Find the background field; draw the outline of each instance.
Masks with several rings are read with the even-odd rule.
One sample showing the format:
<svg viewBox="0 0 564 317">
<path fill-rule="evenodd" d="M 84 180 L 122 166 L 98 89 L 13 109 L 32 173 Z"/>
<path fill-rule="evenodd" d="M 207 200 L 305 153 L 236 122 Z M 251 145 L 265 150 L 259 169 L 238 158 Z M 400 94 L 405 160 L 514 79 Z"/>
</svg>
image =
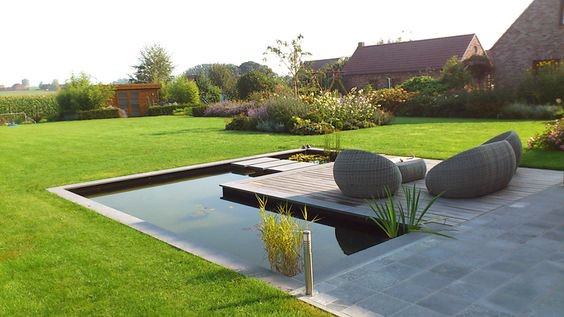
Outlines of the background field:
<svg viewBox="0 0 564 317">
<path fill-rule="evenodd" d="M 57 93 L 54 91 L 33 90 L 27 90 L 25 91 L 0 91 L 0 97 L 3 96 L 26 96 L 45 95 L 49 95 Z"/>
</svg>

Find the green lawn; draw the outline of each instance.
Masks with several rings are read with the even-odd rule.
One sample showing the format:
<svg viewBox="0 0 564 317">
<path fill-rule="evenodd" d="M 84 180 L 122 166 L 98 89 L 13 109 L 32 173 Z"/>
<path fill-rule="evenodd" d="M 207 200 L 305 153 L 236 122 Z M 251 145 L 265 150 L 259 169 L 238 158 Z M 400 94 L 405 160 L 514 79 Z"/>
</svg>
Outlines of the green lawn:
<svg viewBox="0 0 564 317">
<path fill-rule="evenodd" d="M 45 189 L 52 186 L 79 182 L 298 147 L 303 144 L 323 145 L 323 136 L 310 137 L 223 131 L 224 120 L 215 118 L 152 117 L 73 122 L 63 122 L 0 128 L 0 315 L 40 314 L 45 315 L 139 315 L 234 314 L 309 315 L 322 313 L 257 280 L 244 277 L 174 248 L 48 193 Z M 362 148 L 383 153 L 438 158 L 444 158 L 485 141 L 488 137 L 513 128 L 525 139 L 543 130 L 543 123 L 538 121 L 513 121 L 399 118 L 393 125 L 342 133 L 343 147 Z M 564 170 L 563 153 L 525 152 L 523 164 L 527 166 L 547 167 Z"/>
</svg>

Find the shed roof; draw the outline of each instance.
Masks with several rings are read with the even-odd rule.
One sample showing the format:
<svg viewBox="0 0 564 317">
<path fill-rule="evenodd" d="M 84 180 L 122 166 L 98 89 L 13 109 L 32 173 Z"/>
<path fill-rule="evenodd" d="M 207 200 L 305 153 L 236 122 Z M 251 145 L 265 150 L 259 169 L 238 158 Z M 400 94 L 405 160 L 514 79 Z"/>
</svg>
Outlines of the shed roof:
<svg viewBox="0 0 564 317">
<path fill-rule="evenodd" d="M 416 71 L 441 68 L 447 60 L 453 56 L 462 58 L 476 34 L 461 35 L 430 39 L 366 46 L 359 46 L 344 67 L 343 72 L 346 75 L 359 74 L 370 74 L 406 72 Z"/>
</svg>

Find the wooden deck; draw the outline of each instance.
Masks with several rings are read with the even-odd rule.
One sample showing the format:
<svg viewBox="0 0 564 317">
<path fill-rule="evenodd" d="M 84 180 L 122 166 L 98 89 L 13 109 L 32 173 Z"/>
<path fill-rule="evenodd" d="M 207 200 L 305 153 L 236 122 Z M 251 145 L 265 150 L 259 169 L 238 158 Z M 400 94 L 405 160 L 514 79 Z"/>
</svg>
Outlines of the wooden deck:
<svg viewBox="0 0 564 317">
<path fill-rule="evenodd" d="M 239 181 L 222 184 L 224 191 L 230 191 L 257 194 L 294 203 L 325 209 L 338 213 L 359 216 L 373 216 L 366 200 L 352 198 L 343 195 L 335 184 L 332 173 L 333 163 L 329 164 L 317 165 Z M 564 182 L 564 172 L 525 168 L 519 168 L 507 189 L 482 197 L 470 199 L 453 199 L 441 198 L 433 205 L 427 214 L 426 221 L 455 226 L 506 205 L 510 205 L 514 202 L 525 197 L 543 190 L 549 187 Z M 426 201 L 431 200 L 431 195 L 427 192 L 424 179 L 405 184 L 409 186 L 414 185 L 422 190 L 422 199 Z M 425 160 L 428 170 L 441 161 L 435 160 Z M 404 201 L 403 191 L 399 190 L 395 197 L 400 201 Z"/>
</svg>

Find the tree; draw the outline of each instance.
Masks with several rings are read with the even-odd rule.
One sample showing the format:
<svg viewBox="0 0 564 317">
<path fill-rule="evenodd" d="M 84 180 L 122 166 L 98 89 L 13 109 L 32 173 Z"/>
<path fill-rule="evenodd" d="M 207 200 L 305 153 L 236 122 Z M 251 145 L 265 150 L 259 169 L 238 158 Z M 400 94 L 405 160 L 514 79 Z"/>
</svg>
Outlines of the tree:
<svg viewBox="0 0 564 317">
<path fill-rule="evenodd" d="M 130 76 L 132 82 L 143 83 L 165 83 L 172 79 L 172 72 L 174 68 L 170 56 L 164 48 L 157 44 L 153 44 L 142 49 L 140 53 L 139 64 L 132 67 L 135 69 L 135 73 Z"/>
<path fill-rule="evenodd" d="M 284 66 L 288 71 L 291 78 L 294 93 L 297 97 L 299 89 L 299 77 L 298 75 L 303 65 L 303 58 L 312 54 L 302 49 L 302 44 L 303 36 L 299 33 L 297 37 L 289 42 L 280 40 L 276 40 L 276 44 L 273 46 L 268 46 L 264 53 L 265 57 L 269 55 L 275 55 L 279 60 L 280 64 Z"/>
<path fill-rule="evenodd" d="M 270 92 L 274 91 L 276 84 L 274 78 L 270 77 L 262 72 L 257 70 L 254 70 L 240 77 L 237 83 L 237 88 L 240 98 L 247 99 L 252 93 L 257 92 Z"/>
<path fill-rule="evenodd" d="M 163 99 L 169 102 L 175 102 L 181 104 L 198 105 L 200 102 L 199 90 L 198 87 L 194 81 L 190 80 L 183 76 L 179 76 L 164 85 L 163 90 Z"/>
<path fill-rule="evenodd" d="M 92 110 L 98 109 L 107 105 L 114 92 L 111 86 L 95 84 L 91 82 L 90 76 L 84 73 L 82 73 L 77 76 L 73 74 L 70 79 L 66 84 L 63 89 L 60 90 L 56 97 L 57 102 L 61 108 L 62 114 L 73 114 L 79 111 Z"/>
<path fill-rule="evenodd" d="M 447 60 L 441 71 L 440 81 L 449 89 L 462 89 L 468 84 L 470 84 L 472 79 L 470 74 L 465 67 L 459 60 L 457 56 L 454 56 Z"/>
<path fill-rule="evenodd" d="M 53 79 L 51 83 L 51 85 L 50 90 L 54 91 L 58 91 L 60 89 L 60 85 L 58 80 L 57 79 Z"/>
<path fill-rule="evenodd" d="M 252 71 L 256 70 L 269 74 L 273 73 L 273 72 L 268 66 L 257 63 L 253 61 L 248 61 L 243 63 L 238 67 L 239 75 L 244 75 Z"/>
<path fill-rule="evenodd" d="M 224 94 L 231 98 L 236 98 L 237 94 L 236 87 L 237 81 L 238 79 L 236 73 L 237 66 L 228 64 L 214 64 L 209 67 L 208 74 L 209 78 L 212 84 L 220 88 Z"/>
<path fill-rule="evenodd" d="M 210 103 L 219 102 L 221 97 L 221 90 L 218 86 L 213 85 L 209 78 L 206 74 L 201 74 L 196 77 L 195 81 L 199 89 L 200 93 L 200 99 L 202 103 L 206 104 Z"/>
</svg>

